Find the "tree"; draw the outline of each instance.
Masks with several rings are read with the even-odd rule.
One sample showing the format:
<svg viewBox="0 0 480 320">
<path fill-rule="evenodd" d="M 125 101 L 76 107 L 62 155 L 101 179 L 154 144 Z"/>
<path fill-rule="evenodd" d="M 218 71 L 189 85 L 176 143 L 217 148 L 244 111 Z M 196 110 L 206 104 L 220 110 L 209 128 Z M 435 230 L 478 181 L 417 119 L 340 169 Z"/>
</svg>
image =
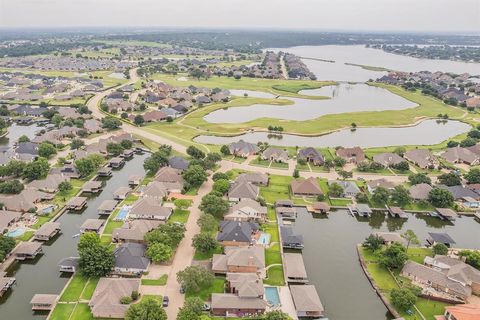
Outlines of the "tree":
<svg viewBox="0 0 480 320">
<path fill-rule="evenodd" d="M 344 191 L 342 186 L 341 186 L 337 183 L 332 183 L 329 187 L 329 195 L 333 197 L 340 197 L 342 196 Z"/>
<path fill-rule="evenodd" d="M 58 114 L 56 114 L 51 118 L 51 122 L 57 127 L 59 127 L 63 120 L 64 120 L 63 117 Z"/>
<path fill-rule="evenodd" d="M 393 304 L 401 310 L 406 311 L 411 309 L 415 304 L 417 300 L 417 297 L 410 289 L 406 288 L 401 288 L 399 289 L 395 288 L 391 290 L 390 297 Z"/>
<path fill-rule="evenodd" d="M 141 126 L 145 121 L 143 116 L 141 115 L 136 115 L 134 118 L 134 124 L 138 126 Z"/>
<path fill-rule="evenodd" d="M 347 161 L 343 158 L 339 157 L 336 157 L 333 159 L 335 166 L 340 167 L 341 167 L 345 166 L 346 162 Z"/>
<path fill-rule="evenodd" d="M 191 204 L 191 200 L 187 199 L 175 199 L 174 201 L 174 205 L 180 210 L 184 210 L 188 208 Z"/>
<path fill-rule="evenodd" d="M 403 267 L 403 266 L 408 259 L 407 252 L 406 254 L 406 249 L 401 243 L 395 242 L 390 246 L 385 249 L 381 254 L 380 262 L 384 266 L 388 268 L 398 269 Z"/>
<path fill-rule="evenodd" d="M 206 253 L 214 249 L 218 246 L 218 243 L 216 239 L 211 235 L 207 233 L 199 233 L 194 236 L 192 240 L 192 246 L 197 250 L 203 253 Z"/>
<path fill-rule="evenodd" d="M 431 179 L 424 173 L 416 173 L 418 174 L 413 174 L 409 175 L 408 179 L 411 184 L 414 185 L 420 184 L 422 183 L 431 184 Z"/>
<path fill-rule="evenodd" d="M 169 223 L 161 225 L 157 228 L 149 232 L 145 236 L 145 241 L 150 245 L 154 243 L 162 243 L 168 245 L 173 249 L 175 249 L 183 238 L 185 230 L 183 226 L 178 224 Z"/>
<path fill-rule="evenodd" d="M 222 179 L 229 181 L 230 178 L 229 177 L 226 173 L 221 172 L 217 172 L 213 174 L 212 179 L 214 181 L 216 181 Z"/>
<path fill-rule="evenodd" d="M 338 175 L 341 176 L 342 179 L 352 178 L 353 177 L 353 173 L 348 171 L 343 170 L 339 170 L 341 171 L 338 171 Z"/>
<path fill-rule="evenodd" d="M 80 238 L 77 248 L 79 255 L 79 268 L 82 274 L 88 277 L 100 277 L 105 276 L 111 272 L 115 264 L 115 260 L 112 248 L 108 245 L 101 244 L 100 238 L 95 232 L 85 232 Z"/>
<path fill-rule="evenodd" d="M 149 157 L 144 161 L 144 165 L 143 165 L 145 170 L 151 172 L 149 173 L 155 174 L 159 169 L 161 167 L 168 165 L 169 161 L 170 152 L 167 152 L 167 149 L 162 149 L 160 150 L 155 152 Z"/>
<path fill-rule="evenodd" d="M 206 161 L 214 163 L 216 163 L 222 160 L 222 158 L 220 154 L 215 152 L 210 152 L 212 153 L 208 153 L 205 160 Z"/>
<path fill-rule="evenodd" d="M 68 181 L 63 181 L 58 185 L 58 189 L 61 193 L 65 193 L 73 189 L 73 188 L 72 184 Z"/>
<path fill-rule="evenodd" d="M 188 155 L 195 159 L 201 159 L 205 158 L 205 153 L 196 147 L 191 145 L 191 146 L 188 147 L 186 151 Z"/>
<path fill-rule="evenodd" d="M 465 262 L 475 268 L 480 270 L 480 252 L 478 251 L 467 250 L 463 250 L 459 252 L 459 256 L 465 258 Z"/>
<path fill-rule="evenodd" d="M 468 173 L 464 175 L 465 178 L 469 184 L 475 184 L 480 183 L 480 169 L 476 168 L 472 168 Z"/>
<path fill-rule="evenodd" d="M 461 185 L 461 180 L 460 176 L 456 175 L 456 174 L 452 172 L 450 173 L 445 173 L 439 176 L 438 177 L 439 182 L 447 186 L 452 186 Z"/>
<path fill-rule="evenodd" d="M 185 301 L 184 305 L 179 311 L 177 315 L 177 320 L 199 320 L 202 313 L 204 304 L 203 300 L 198 297 L 188 297 Z"/>
<path fill-rule="evenodd" d="M 186 182 L 192 187 L 198 187 L 202 185 L 205 181 L 207 181 L 208 176 L 204 168 L 198 165 L 190 165 L 188 169 L 184 171 L 182 175 Z"/>
<path fill-rule="evenodd" d="M 20 181 L 15 179 L 16 180 L 8 180 L 0 183 L 0 193 L 3 194 L 17 194 L 21 192 L 24 188 L 24 186 Z"/>
<path fill-rule="evenodd" d="M 477 141 L 476 139 L 469 137 L 466 138 L 460 142 L 460 147 L 466 148 L 469 147 L 476 145 Z"/>
<path fill-rule="evenodd" d="M 202 198 L 201 203 L 199 207 L 205 214 L 210 214 L 219 219 L 222 219 L 224 214 L 228 211 L 229 207 L 229 203 L 221 197 L 217 195 L 211 193 L 206 195 Z"/>
<path fill-rule="evenodd" d="M 73 150 L 78 149 L 85 145 L 84 141 L 80 139 L 72 139 L 71 143 L 70 144 L 70 148 Z"/>
<path fill-rule="evenodd" d="M 409 165 L 407 161 L 401 161 L 401 162 L 397 164 L 393 164 L 392 167 L 393 168 L 400 171 L 408 171 L 409 169 Z"/>
<path fill-rule="evenodd" d="M 283 312 L 279 310 L 273 310 L 275 311 L 270 311 L 265 313 L 264 318 L 264 320 L 292 320 L 292 319 L 288 314 Z"/>
<path fill-rule="evenodd" d="M 413 230 L 409 229 L 408 229 L 400 236 L 407 241 L 406 251 L 409 248 L 410 244 L 418 245 L 420 242 L 418 238 L 418 237 Z"/>
<path fill-rule="evenodd" d="M 441 243 L 438 243 L 433 246 L 433 253 L 436 255 L 447 255 L 448 253 L 448 248 L 445 244 Z"/>
<path fill-rule="evenodd" d="M 399 146 L 400 147 L 396 147 L 393 152 L 397 154 L 402 157 L 403 157 L 406 151 L 406 148 L 405 147 Z"/>
<path fill-rule="evenodd" d="M 380 236 L 372 234 L 368 236 L 363 243 L 362 246 L 371 250 L 371 251 L 375 251 L 379 249 L 380 249 L 383 244 L 384 241 L 383 240 Z"/>
<path fill-rule="evenodd" d="M 121 145 L 123 149 L 131 149 L 133 146 L 133 142 L 129 140 L 125 139 L 121 141 L 120 144 Z"/>
<path fill-rule="evenodd" d="M 222 145 L 220 151 L 222 154 L 226 156 L 231 154 L 229 147 L 226 145 Z"/>
<path fill-rule="evenodd" d="M 213 215 L 205 213 L 201 215 L 197 221 L 198 226 L 200 226 L 202 232 L 211 232 L 217 230 L 218 226 L 218 222 L 217 221 Z"/>
<path fill-rule="evenodd" d="M 161 303 L 159 300 L 152 297 L 145 297 L 138 303 L 132 304 L 127 311 L 125 315 L 125 320 L 167 320 L 167 315 L 165 311 L 162 307 Z"/>
<path fill-rule="evenodd" d="M 409 192 L 404 186 L 400 185 L 395 187 L 393 191 L 391 193 L 391 200 L 397 205 L 401 207 L 405 206 L 411 202 L 411 197 Z"/>
<path fill-rule="evenodd" d="M 0 234 L 0 262 L 4 260 L 7 255 L 15 248 L 16 242 L 14 239 L 14 238 Z"/>
<path fill-rule="evenodd" d="M 30 140 L 28 136 L 24 135 L 23 135 L 19 137 L 18 142 L 21 143 L 29 142 Z"/>
<path fill-rule="evenodd" d="M 46 178 L 47 175 L 50 169 L 50 166 L 47 159 L 43 158 L 38 158 L 38 159 L 30 163 L 26 164 L 23 170 L 22 174 L 24 178 L 31 180 L 37 180 Z"/>
<path fill-rule="evenodd" d="M 224 179 L 220 179 L 216 181 L 215 181 L 212 188 L 213 190 L 218 192 L 222 194 L 226 194 L 229 189 L 230 185 L 229 181 Z"/>
<path fill-rule="evenodd" d="M 121 144 L 116 143 L 112 142 L 111 142 L 107 144 L 107 151 L 110 155 L 117 156 L 118 156 L 122 153 L 124 149 Z"/>
<path fill-rule="evenodd" d="M 57 153 L 56 149 L 51 143 L 47 142 L 44 142 L 40 144 L 38 148 L 38 152 L 39 156 L 49 159 L 51 156 Z"/>
<path fill-rule="evenodd" d="M 157 242 L 150 245 L 149 245 L 146 251 L 146 255 L 154 262 L 162 262 L 167 261 L 171 258 L 172 252 L 172 248 L 169 246 L 163 243 L 162 243 Z"/>
<path fill-rule="evenodd" d="M 186 293 L 195 293 L 200 292 L 201 288 L 208 287 L 213 283 L 214 277 L 213 273 L 202 266 L 194 265 L 195 266 L 190 266 L 181 271 L 177 272 L 177 280 L 182 286 L 185 290 Z"/>
<path fill-rule="evenodd" d="M 372 198 L 373 201 L 379 204 L 386 204 L 388 201 L 390 197 L 390 191 L 385 188 L 380 186 L 376 188 L 373 193 Z"/>
<path fill-rule="evenodd" d="M 294 169 L 293 174 L 293 178 L 299 178 L 300 177 L 299 170 L 298 169 Z"/>
<path fill-rule="evenodd" d="M 452 206 L 454 202 L 454 198 L 452 194 L 447 190 L 441 188 L 435 187 L 429 192 L 428 196 L 428 200 L 433 206 L 441 208 L 444 208 Z"/>
<path fill-rule="evenodd" d="M 81 177 L 86 177 L 93 173 L 94 172 L 96 168 L 92 160 L 87 157 L 85 158 L 77 159 L 75 162 L 75 166 L 77 169 Z"/>
<path fill-rule="evenodd" d="M 113 117 L 104 117 L 106 118 L 102 118 L 101 123 L 102 121 L 102 127 L 109 130 L 114 130 L 119 128 L 122 124 L 122 123 L 120 120 Z"/>
</svg>

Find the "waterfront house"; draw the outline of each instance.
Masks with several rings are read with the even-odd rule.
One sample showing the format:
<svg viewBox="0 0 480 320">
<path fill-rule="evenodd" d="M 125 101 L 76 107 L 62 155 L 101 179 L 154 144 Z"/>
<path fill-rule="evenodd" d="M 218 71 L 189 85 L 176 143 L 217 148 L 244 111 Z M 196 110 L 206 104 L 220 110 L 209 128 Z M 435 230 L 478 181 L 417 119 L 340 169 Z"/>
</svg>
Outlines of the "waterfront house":
<svg viewBox="0 0 480 320">
<path fill-rule="evenodd" d="M 225 274 L 229 272 L 244 273 L 260 273 L 264 278 L 265 258 L 265 249 L 261 246 L 251 246 L 249 247 L 225 247 L 225 254 L 214 254 L 212 260 L 212 272 L 219 274 Z"/>
<path fill-rule="evenodd" d="M 438 167 L 439 163 L 438 159 L 428 150 L 426 149 L 414 149 L 406 152 L 405 151 L 404 158 L 407 160 L 411 162 L 419 167 L 423 169 L 433 169 Z"/>
<path fill-rule="evenodd" d="M 439 185 L 439 187 L 448 191 L 452 194 L 455 200 L 459 200 L 464 198 L 465 197 L 470 197 L 475 199 L 479 199 L 480 197 L 476 192 L 469 188 L 459 185 L 453 186 Z"/>
<path fill-rule="evenodd" d="M 230 207 L 229 211 L 225 214 L 224 219 L 228 221 L 239 221 L 252 222 L 250 221 L 259 222 L 263 222 L 266 220 L 267 212 L 267 207 L 261 206 L 257 201 L 250 199 L 244 199 Z"/>
<path fill-rule="evenodd" d="M 53 310 L 58 300 L 59 296 L 54 294 L 35 294 L 31 300 L 30 303 L 32 306 L 32 310 L 35 311 L 48 311 Z"/>
<path fill-rule="evenodd" d="M 315 166 L 320 166 L 324 164 L 324 158 L 322 154 L 316 149 L 312 147 L 306 147 L 308 148 L 299 149 L 298 153 L 297 154 L 297 160 L 302 160 L 309 163 L 313 164 Z"/>
<path fill-rule="evenodd" d="M 126 312 L 130 306 L 127 304 L 122 304 L 120 300 L 124 297 L 132 295 L 132 292 L 139 292 L 140 286 L 140 279 L 124 278 L 100 278 L 100 279 L 90 300 L 89 304 L 93 316 L 100 318 L 124 318 Z"/>
<path fill-rule="evenodd" d="M 131 186 L 136 186 L 140 185 L 144 177 L 143 175 L 130 175 L 128 179 L 128 185 Z"/>
<path fill-rule="evenodd" d="M 154 220 L 136 219 L 138 220 L 126 221 L 123 226 L 119 228 L 113 229 L 112 234 L 112 242 L 141 243 L 145 243 L 145 235 L 150 231 L 156 228 L 160 225 L 164 223 L 164 221 Z"/>
<path fill-rule="evenodd" d="M 324 309 L 314 285 L 291 285 L 289 286 L 292 298 L 296 311 L 298 317 L 318 318 L 324 316 Z"/>
<path fill-rule="evenodd" d="M 303 258 L 301 253 L 283 253 L 283 261 L 285 273 L 286 278 L 288 283 L 308 283 L 308 279 L 304 263 Z"/>
<path fill-rule="evenodd" d="M 268 186 L 269 180 L 269 176 L 266 174 L 261 173 L 257 172 L 249 172 L 247 173 L 243 173 L 238 176 L 235 181 L 236 182 L 241 182 L 243 181 L 251 183 L 258 186 Z"/>
<path fill-rule="evenodd" d="M 447 161 L 453 163 L 462 163 L 470 165 L 475 165 L 479 164 L 480 160 L 480 156 L 465 148 L 460 147 L 456 146 L 458 147 L 449 148 L 444 152 L 440 155 Z"/>
<path fill-rule="evenodd" d="M 294 233 L 294 229 L 290 226 L 282 225 L 280 228 L 281 239 L 282 247 L 288 249 L 303 249 L 304 247 L 304 240 L 303 235 Z"/>
<path fill-rule="evenodd" d="M 409 192 L 412 199 L 417 200 L 424 200 L 428 199 L 429 194 L 432 189 L 433 189 L 430 185 L 425 183 L 421 183 L 421 184 L 414 185 L 410 187 Z"/>
<path fill-rule="evenodd" d="M 162 206 L 160 202 L 155 198 L 145 197 L 135 202 L 131 209 L 129 213 L 129 217 L 133 219 L 137 219 L 158 220 L 165 221 L 169 218 L 173 211 L 171 207 L 166 207 Z"/>
<path fill-rule="evenodd" d="M 112 168 L 119 168 L 124 165 L 125 161 L 123 158 L 119 157 L 115 157 L 109 160 L 108 166 Z"/>
<path fill-rule="evenodd" d="M 180 185 L 175 185 L 174 183 L 170 183 L 155 181 L 153 181 L 143 188 L 142 192 L 142 196 L 145 197 L 151 197 L 161 199 L 167 196 L 169 192 L 169 190 L 167 186 L 167 184 L 172 187 L 173 187 L 175 191 L 179 189 L 175 189 L 181 187 Z"/>
<path fill-rule="evenodd" d="M 66 204 L 66 209 L 68 210 L 72 210 L 79 211 L 83 209 L 87 204 L 87 199 L 86 197 L 82 197 L 76 196 L 77 197 L 72 197 Z"/>
<path fill-rule="evenodd" d="M 0 234 L 3 234 L 7 232 L 9 228 L 20 220 L 22 216 L 22 213 L 18 212 L 2 210 L 0 210 Z"/>
<path fill-rule="evenodd" d="M 150 264 L 150 260 L 145 255 L 146 245 L 132 242 L 133 243 L 122 243 L 119 247 L 115 249 L 114 254 L 115 259 L 114 272 L 115 274 L 128 275 L 140 275 L 147 271 Z"/>
<path fill-rule="evenodd" d="M 37 255 L 42 253 L 42 244 L 39 242 L 33 241 L 31 242 L 22 242 L 14 249 L 12 253 L 15 257 L 15 259 L 20 260 L 31 259 L 35 259 Z"/>
<path fill-rule="evenodd" d="M 312 177 L 311 177 L 307 179 L 303 179 L 301 178 L 292 180 L 290 185 L 292 193 L 296 196 L 315 196 L 322 195 L 323 193 L 316 178 Z"/>
<path fill-rule="evenodd" d="M 50 170 L 50 174 L 62 175 L 71 179 L 72 178 L 77 178 L 81 177 L 77 169 L 74 164 L 65 164 L 61 167 L 55 167 Z"/>
<path fill-rule="evenodd" d="M 82 186 L 82 192 L 85 193 L 97 193 L 101 191 L 103 187 L 101 181 L 92 180 L 87 182 Z"/>
<path fill-rule="evenodd" d="M 122 200 L 126 199 L 130 192 L 132 191 L 130 187 L 118 187 L 113 193 L 113 198 L 116 200 Z"/>
<path fill-rule="evenodd" d="M 62 182 L 71 180 L 70 179 L 70 178 L 64 175 L 60 174 L 49 174 L 45 179 L 39 180 L 34 180 L 28 184 L 28 188 L 33 188 L 38 190 L 50 193 L 54 193 L 58 192 L 58 187 Z"/>
<path fill-rule="evenodd" d="M 468 196 L 465 196 L 458 200 L 462 203 L 462 204 L 464 207 L 472 209 L 476 209 L 480 207 L 480 201 Z"/>
<path fill-rule="evenodd" d="M 169 166 L 172 168 L 183 171 L 184 169 L 185 171 L 188 167 L 190 162 L 184 158 L 182 157 L 177 156 L 173 156 L 169 158 Z"/>
<path fill-rule="evenodd" d="M 272 161 L 276 162 L 285 163 L 288 161 L 288 152 L 284 150 L 273 147 L 269 147 L 263 151 L 261 155 L 261 159 L 264 160 Z"/>
<path fill-rule="evenodd" d="M 224 246 L 248 246 L 253 244 L 258 233 L 259 229 L 259 225 L 253 222 L 226 221 L 222 221 L 220 224 L 220 231 L 217 236 L 217 241 Z"/>
<path fill-rule="evenodd" d="M 403 244 L 405 243 L 405 241 L 399 233 L 391 232 L 377 232 L 373 233 L 373 235 L 378 237 L 383 240 L 383 244 L 388 245 L 390 245 L 396 242 Z"/>
<path fill-rule="evenodd" d="M 12 288 L 16 281 L 17 280 L 13 277 L 5 277 L 5 273 L 3 271 L 0 275 L 0 297 L 2 297 L 8 290 Z"/>
<path fill-rule="evenodd" d="M 355 147 L 351 148 L 340 148 L 336 150 L 336 155 L 341 158 L 345 159 L 348 163 L 359 163 L 365 160 L 365 155 L 363 151 L 360 147 Z"/>
<path fill-rule="evenodd" d="M 442 219 L 451 221 L 455 220 L 458 215 L 457 214 L 455 211 L 449 208 L 436 208 L 435 210 Z"/>
<path fill-rule="evenodd" d="M 156 174 L 154 180 L 159 182 L 172 183 L 178 184 L 182 186 L 182 189 L 184 184 L 184 180 L 181 174 L 182 173 L 180 170 L 169 167 L 163 167 L 159 169 L 159 170 Z"/>
<path fill-rule="evenodd" d="M 329 181 L 328 184 L 331 185 L 335 183 L 342 187 L 343 191 L 342 197 L 347 198 L 354 198 L 357 194 L 361 192 L 359 188 L 355 182 L 354 181 L 342 180 L 337 180 L 333 181 Z"/>
<path fill-rule="evenodd" d="M 86 219 L 82 225 L 81 224 L 80 231 L 81 233 L 90 232 L 94 232 L 98 234 L 100 234 L 101 229 L 103 226 L 106 220 L 98 219 Z"/>
<path fill-rule="evenodd" d="M 118 201 L 114 200 L 104 200 L 100 205 L 98 208 L 98 213 L 101 215 L 110 215 L 115 209 L 118 203 Z"/>
<path fill-rule="evenodd" d="M 443 316 L 436 316 L 436 320 L 473 320 L 480 319 L 480 306 L 473 304 L 459 304 L 461 305 L 445 306 L 445 312 Z"/>
<path fill-rule="evenodd" d="M 395 188 L 395 184 L 392 182 L 384 178 L 380 178 L 380 179 L 371 180 L 366 182 L 367 188 L 370 193 L 373 193 L 378 187 L 382 187 L 388 190 L 392 190 Z"/>
<path fill-rule="evenodd" d="M 325 214 L 329 212 L 330 210 L 330 206 L 325 202 L 315 202 L 312 206 L 313 213 L 321 214 Z"/>
<path fill-rule="evenodd" d="M 58 222 L 47 222 L 44 224 L 35 232 L 34 237 L 35 240 L 43 241 L 47 241 L 54 237 L 54 236 L 60 232 L 60 223 Z"/>
<path fill-rule="evenodd" d="M 373 156 L 373 161 L 379 163 L 385 167 L 391 167 L 397 165 L 402 162 L 405 161 L 402 157 L 395 153 L 391 153 L 387 152 L 388 153 L 383 153 L 377 154 Z"/>
<path fill-rule="evenodd" d="M 79 257 L 69 257 L 63 259 L 58 263 L 59 271 L 61 272 L 70 273 L 74 273 L 77 271 L 78 265 Z"/>
<path fill-rule="evenodd" d="M 441 243 L 447 246 L 447 247 L 451 247 L 451 245 L 455 244 L 455 241 L 446 233 L 433 233 L 429 232 L 428 235 L 427 240 L 426 240 L 428 245 L 433 246 L 439 243 Z"/>
<path fill-rule="evenodd" d="M 238 202 L 244 199 L 250 199 L 254 200 L 258 198 L 259 194 L 259 187 L 249 182 L 243 181 L 238 181 L 240 182 L 235 182 L 231 184 L 228 193 L 228 198 L 230 202 Z"/>
<path fill-rule="evenodd" d="M 258 154 L 259 150 L 260 150 L 258 146 L 254 144 L 246 142 L 242 140 L 240 140 L 237 142 L 231 143 L 228 147 L 231 154 L 238 157 L 242 157 L 245 158 L 252 155 Z"/>
</svg>

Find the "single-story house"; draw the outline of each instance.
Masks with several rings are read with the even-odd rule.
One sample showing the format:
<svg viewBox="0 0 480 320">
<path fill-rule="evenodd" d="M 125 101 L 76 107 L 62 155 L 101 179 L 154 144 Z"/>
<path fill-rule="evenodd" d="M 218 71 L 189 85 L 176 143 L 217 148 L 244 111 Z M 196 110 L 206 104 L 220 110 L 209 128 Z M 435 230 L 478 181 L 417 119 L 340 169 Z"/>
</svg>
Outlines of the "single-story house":
<svg viewBox="0 0 480 320">
<path fill-rule="evenodd" d="M 419 167 L 423 169 L 429 169 L 427 168 L 433 169 L 437 167 L 438 167 L 439 163 L 438 159 L 428 150 L 426 149 L 415 149 L 405 152 L 404 157 L 407 160 L 411 162 Z"/>
<path fill-rule="evenodd" d="M 257 154 L 260 150 L 258 146 L 254 144 L 246 142 L 242 140 L 240 140 L 237 142 L 231 143 L 228 147 L 231 154 L 236 156 L 245 158 L 249 156 Z"/>
<path fill-rule="evenodd" d="M 297 196 L 315 196 L 322 195 L 323 193 L 316 178 L 312 177 L 311 177 L 307 179 L 296 179 L 292 180 L 290 186 L 293 194 Z"/>
<path fill-rule="evenodd" d="M 112 232 L 112 242 L 122 242 L 145 243 L 145 235 L 150 231 L 156 228 L 161 224 L 165 222 L 162 221 L 154 220 L 136 219 L 138 220 L 126 221 L 122 227 L 114 229 Z"/>
<path fill-rule="evenodd" d="M 250 199 L 254 200 L 258 198 L 259 192 L 259 187 L 249 182 L 243 181 L 238 182 L 231 183 L 228 193 L 228 198 L 230 202 L 238 202 L 244 199 Z"/>
<path fill-rule="evenodd" d="M 261 155 L 261 159 L 271 161 L 285 163 L 288 161 L 288 152 L 284 150 L 273 147 L 269 147 L 263 151 Z"/>
<path fill-rule="evenodd" d="M 155 198 L 145 197 L 135 202 L 131 209 L 129 213 L 129 217 L 133 219 L 146 219 L 166 221 L 169 218 L 173 211 L 171 207 L 166 207 L 162 206 L 160 202 Z"/>
<path fill-rule="evenodd" d="M 363 150 L 359 147 L 354 147 L 350 148 L 340 148 L 336 150 L 336 155 L 341 158 L 345 159 L 348 163 L 359 163 L 365 160 L 365 155 Z"/>
<path fill-rule="evenodd" d="M 396 165 L 397 165 L 402 162 L 405 161 L 402 157 L 395 153 L 386 152 L 388 153 L 383 153 L 377 154 L 373 156 L 373 161 L 379 163 L 385 167 L 390 167 Z"/>
<path fill-rule="evenodd" d="M 337 180 L 333 181 L 329 181 L 328 184 L 331 185 L 335 183 L 342 187 L 343 191 L 342 197 L 347 198 L 354 198 L 357 194 L 361 192 L 359 188 L 355 182 L 354 181 L 342 180 Z"/>
<path fill-rule="evenodd" d="M 114 269 L 114 273 L 118 274 L 129 275 L 140 275 L 147 271 L 150 264 L 150 260 L 145 255 L 146 245 L 138 243 L 123 243 L 114 251 L 115 263 Z"/>
<path fill-rule="evenodd" d="M 323 165 L 325 161 L 323 155 L 316 149 L 312 147 L 306 147 L 308 148 L 299 149 L 298 153 L 297 154 L 297 160 L 302 160 L 312 164 L 315 166 L 319 166 Z"/>
</svg>

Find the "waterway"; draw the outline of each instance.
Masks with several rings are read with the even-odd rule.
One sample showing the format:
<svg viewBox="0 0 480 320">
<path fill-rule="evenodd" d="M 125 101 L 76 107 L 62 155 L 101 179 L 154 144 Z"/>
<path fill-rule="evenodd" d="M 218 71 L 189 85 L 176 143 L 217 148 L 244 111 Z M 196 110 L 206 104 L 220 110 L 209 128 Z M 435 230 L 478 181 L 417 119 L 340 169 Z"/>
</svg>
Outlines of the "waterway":
<svg viewBox="0 0 480 320">
<path fill-rule="evenodd" d="M 147 155 L 144 155 L 135 155 L 120 171 L 114 171 L 112 177 L 105 181 L 105 185 L 102 192 L 89 198 L 87 208 L 81 213 L 64 213 L 57 221 L 61 223 L 61 234 L 54 239 L 44 244 L 43 249 L 44 254 L 39 256 L 35 260 L 18 263 L 9 270 L 9 275 L 15 277 L 17 281 L 16 286 L 0 299 L 0 319 L 14 319 L 18 320 L 39 319 L 44 319 L 46 314 L 33 314 L 29 303 L 34 294 L 38 293 L 59 294 L 67 282 L 69 277 L 62 277 L 58 270 L 57 262 L 66 257 L 77 256 L 76 248 L 79 238 L 71 237 L 79 233 L 79 228 L 87 218 L 99 218 L 97 208 L 104 200 L 113 198 L 113 193 L 119 186 L 128 186 L 128 177 L 133 174 L 144 174 L 143 163 Z"/>
<path fill-rule="evenodd" d="M 8 132 L 6 136 L 0 138 L 0 147 L 6 147 L 11 148 L 15 142 L 17 142 L 21 136 L 26 135 L 30 140 L 35 137 L 35 133 L 45 128 L 37 125 L 38 124 L 24 125 L 19 125 L 13 122 L 8 128 Z"/>
<path fill-rule="evenodd" d="M 205 115 L 204 120 L 211 123 L 241 123 L 263 118 L 302 121 L 314 119 L 325 115 L 369 111 L 400 110 L 416 107 L 416 104 L 385 89 L 364 84 L 358 84 L 340 83 L 339 85 L 322 87 L 323 88 L 308 90 L 302 90 L 301 93 L 307 95 L 322 96 L 330 98 L 321 100 L 285 97 L 294 104 L 280 106 L 276 105 L 262 104 L 255 104 L 250 106 L 238 107 L 217 110 Z M 261 95 L 265 97 L 269 95 L 268 93 L 257 93 L 251 96 L 257 97 Z M 239 95 L 242 90 L 236 90 L 234 94 Z"/>
<path fill-rule="evenodd" d="M 305 247 L 303 255 L 309 280 L 311 284 L 315 285 L 326 311 L 326 315 L 331 319 L 352 320 L 364 319 L 375 320 L 390 319 L 386 309 L 366 278 L 360 266 L 356 250 L 356 245 L 362 242 L 371 232 L 382 231 L 397 232 L 401 233 L 408 229 L 412 229 L 424 245 L 428 232 L 447 232 L 456 242 L 455 247 L 475 249 L 480 248 L 480 237 L 474 235 L 480 234 L 480 224 L 470 217 L 460 217 L 452 224 L 433 217 L 409 214 L 409 219 L 386 218 L 384 214 L 374 214 L 371 219 L 361 219 L 351 216 L 344 210 L 330 213 L 328 218 L 315 218 L 301 207 L 293 229 L 304 236 Z"/>
<path fill-rule="evenodd" d="M 289 134 L 273 134 L 266 132 L 251 132 L 240 135 L 227 137 L 225 136 L 201 135 L 194 138 L 193 140 L 200 143 L 221 145 L 235 142 L 241 139 L 250 143 L 267 142 L 271 145 L 289 147 L 301 146 L 304 147 L 332 147 L 341 146 L 348 147 L 359 146 L 364 148 L 394 146 L 409 145 L 431 145 L 440 143 L 452 137 L 466 132 L 470 130 L 471 126 L 465 123 L 451 120 L 446 122 L 437 122 L 437 120 L 428 119 L 414 126 L 402 127 L 380 127 L 358 128 L 354 131 L 347 129 L 336 131 L 332 133 L 319 136 L 304 136 Z"/>
</svg>

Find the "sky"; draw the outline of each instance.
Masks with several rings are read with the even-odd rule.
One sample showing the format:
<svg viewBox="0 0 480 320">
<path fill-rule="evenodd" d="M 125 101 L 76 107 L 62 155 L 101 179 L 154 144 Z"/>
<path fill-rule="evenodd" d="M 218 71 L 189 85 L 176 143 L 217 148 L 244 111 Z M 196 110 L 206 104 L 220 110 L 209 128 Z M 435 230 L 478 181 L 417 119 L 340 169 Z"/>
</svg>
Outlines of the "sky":
<svg viewBox="0 0 480 320">
<path fill-rule="evenodd" d="M 45 27 L 194 27 L 209 28 L 238 28 L 251 29 L 260 28 L 311 30 L 372 31 L 446 32 L 480 33 L 480 0 L 0 0 L 0 27 L 16 28 Z"/>
</svg>

